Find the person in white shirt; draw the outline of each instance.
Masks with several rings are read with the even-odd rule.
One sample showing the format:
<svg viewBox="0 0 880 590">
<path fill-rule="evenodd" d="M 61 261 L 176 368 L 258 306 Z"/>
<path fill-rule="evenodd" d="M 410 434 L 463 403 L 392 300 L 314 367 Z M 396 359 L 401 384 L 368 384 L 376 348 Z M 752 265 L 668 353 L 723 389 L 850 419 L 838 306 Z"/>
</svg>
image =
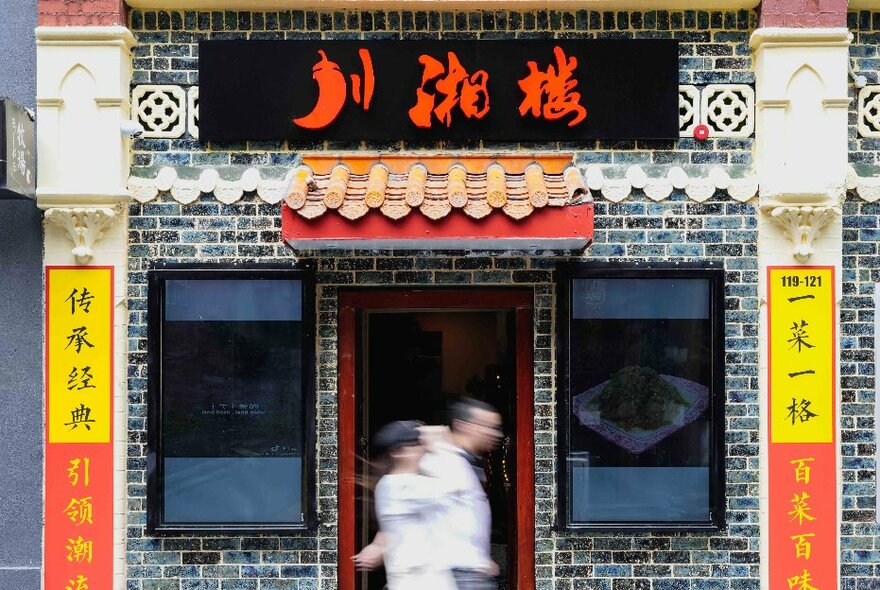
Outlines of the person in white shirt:
<svg viewBox="0 0 880 590">
<path fill-rule="evenodd" d="M 436 515 L 432 528 L 436 534 L 440 560 L 453 572 L 458 590 L 493 590 L 497 588 L 498 565 L 492 560 L 490 551 L 491 533 L 491 511 L 484 487 L 485 479 L 481 457 L 496 447 L 502 438 L 501 417 L 491 405 L 478 400 L 463 398 L 452 406 L 450 443 L 436 443 L 420 462 L 419 469 L 423 473 L 443 482 L 450 493 L 441 505 L 442 511 Z"/>
<path fill-rule="evenodd" d="M 431 525 L 434 515 L 443 511 L 440 505 L 449 492 L 444 482 L 419 473 L 419 463 L 426 451 L 420 440 L 419 423 L 413 421 L 391 422 L 382 428 L 374 437 L 374 445 L 386 449 L 391 461 L 390 471 L 379 480 L 374 493 L 376 512 L 380 530 L 372 544 L 353 558 L 357 567 L 372 570 L 378 563 L 377 556 L 384 560 L 388 590 L 453 590 L 455 586 L 450 569 L 436 559 L 436 544 L 432 536 Z M 370 567 L 364 567 L 369 561 Z"/>
<path fill-rule="evenodd" d="M 422 427 L 423 439 L 430 451 L 417 462 L 419 472 L 433 482 L 432 488 L 436 494 L 426 525 L 432 540 L 433 568 L 437 571 L 452 571 L 457 590 L 493 590 L 497 588 L 498 565 L 491 559 L 491 511 L 483 485 L 485 477 L 479 457 L 496 448 L 502 436 L 501 417 L 493 407 L 481 401 L 464 398 L 452 406 L 451 432 L 439 436 L 437 427 Z M 389 548 L 389 540 L 385 538 L 385 529 L 380 515 L 380 532 L 372 542 L 353 558 L 357 568 L 370 570 L 376 568 Z M 377 486 L 376 499 L 378 514 L 380 493 Z M 433 586 L 425 586 L 419 590 L 427 590 Z"/>
</svg>

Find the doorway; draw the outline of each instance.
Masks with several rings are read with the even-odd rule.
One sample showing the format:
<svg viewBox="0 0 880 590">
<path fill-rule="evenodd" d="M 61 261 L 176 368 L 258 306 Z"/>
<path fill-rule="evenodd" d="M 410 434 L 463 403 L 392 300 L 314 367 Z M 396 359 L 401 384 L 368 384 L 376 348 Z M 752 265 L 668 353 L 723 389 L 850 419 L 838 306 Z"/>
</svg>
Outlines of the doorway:
<svg viewBox="0 0 880 590">
<path fill-rule="evenodd" d="M 376 534 L 371 491 L 377 475 L 376 454 L 369 445 L 375 431 L 391 420 L 418 419 L 430 424 L 449 424 L 448 405 L 462 395 L 483 399 L 496 407 L 504 420 L 505 436 L 500 447 L 484 460 L 493 519 L 492 542 L 493 557 L 501 568 L 500 588 L 530 590 L 534 587 L 534 499 L 532 292 L 525 290 L 468 290 L 371 291 L 340 292 L 339 335 L 339 581 L 340 590 L 382 590 L 385 573 L 362 574 L 354 571 L 349 558 Z"/>
</svg>

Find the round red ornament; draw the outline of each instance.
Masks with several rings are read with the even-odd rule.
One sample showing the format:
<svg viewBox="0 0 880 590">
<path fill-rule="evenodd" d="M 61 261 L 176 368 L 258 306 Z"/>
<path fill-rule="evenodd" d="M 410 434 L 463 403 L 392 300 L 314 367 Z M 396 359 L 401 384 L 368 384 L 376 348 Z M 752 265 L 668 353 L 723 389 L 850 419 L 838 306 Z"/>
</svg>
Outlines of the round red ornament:
<svg viewBox="0 0 880 590">
<path fill-rule="evenodd" d="M 698 140 L 701 141 L 708 139 L 709 135 L 709 130 L 708 126 L 704 124 L 701 124 L 694 127 L 693 132 L 693 137 Z"/>
</svg>

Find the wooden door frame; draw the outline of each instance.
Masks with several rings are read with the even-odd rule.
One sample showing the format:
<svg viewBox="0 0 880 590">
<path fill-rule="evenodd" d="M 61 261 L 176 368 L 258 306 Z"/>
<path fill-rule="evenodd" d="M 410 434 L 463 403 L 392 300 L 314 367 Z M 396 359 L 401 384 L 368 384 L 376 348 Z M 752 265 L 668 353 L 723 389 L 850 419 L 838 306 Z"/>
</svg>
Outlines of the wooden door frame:
<svg viewBox="0 0 880 590">
<path fill-rule="evenodd" d="M 517 590 L 533 590 L 535 577 L 534 422 L 533 290 L 529 288 L 461 288 L 451 289 L 440 288 L 390 289 L 353 289 L 339 290 L 338 299 L 338 502 L 337 536 L 338 566 L 337 581 L 339 590 L 355 590 L 355 571 L 351 556 L 357 552 L 355 534 L 356 498 L 355 494 L 356 454 L 357 333 L 357 315 L 360 310 L 426 310 L 509 309 L 515 312 L 517 477 L 516 482 L 517 524 L 516 528 L 515 567 Z"/>
</svg>

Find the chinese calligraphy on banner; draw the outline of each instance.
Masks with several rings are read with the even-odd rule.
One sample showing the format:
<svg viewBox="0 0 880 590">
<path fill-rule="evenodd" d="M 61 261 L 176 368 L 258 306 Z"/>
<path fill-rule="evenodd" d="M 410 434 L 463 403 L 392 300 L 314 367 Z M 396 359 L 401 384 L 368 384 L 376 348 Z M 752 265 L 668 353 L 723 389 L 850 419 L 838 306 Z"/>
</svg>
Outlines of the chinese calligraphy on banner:
<svg viewBox="0 0 880 590">
<path fill-rule="evenodd" d="M 46 381 L 47 435 L 45 473 L 45 590 L 98 590 L 112 587 L 113 480 L 112 425 L 113 405 L 113 267 L 46 267 Z"/>
<path fill-rule="evenodd" d="M 770 587 L 794 590 L 833 590 L 837 588 L 838 550 L 835 383 L 837 362 L 835 340 L 834 289 L 834 267 L 768 267 L 769 391 L 769 564 Z"/>
<path fill-rule="evenodd" d="M 200 133 L 204 140 L 402 140 L 563 141 L 603 138 L 678 138 L 678 48 L 675 40 L 567 40 L 381 41 L 305 40 L 277 41 L 202 40 L 199 47 Z"/>
</svg>

